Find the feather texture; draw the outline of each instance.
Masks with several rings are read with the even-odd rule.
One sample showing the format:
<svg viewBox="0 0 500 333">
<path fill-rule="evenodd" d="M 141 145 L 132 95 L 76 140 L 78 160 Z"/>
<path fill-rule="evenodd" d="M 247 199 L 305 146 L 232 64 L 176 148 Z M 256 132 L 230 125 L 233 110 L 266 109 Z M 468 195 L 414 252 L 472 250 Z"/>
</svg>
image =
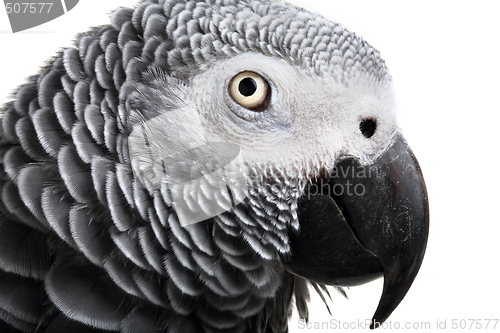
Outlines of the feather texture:
<svg viewBox="0 0 500 333">
<path fill-rule="evenodd" d="M 75 46 L 59 54 L 36 76 L 18 90 L 14 101 L 4 106 L 0 123 L 1 146 L 0 293 L 0 320 L 21 332 L 232 332 L 286 332 L 293 297 L 302 318 L 308 318 L 307 303 L 309 296 L 307 281 L 286 272 L 280 263 L 290 256 L 287 233 L 299 231 L 296 203 L 302 193 L 292 181 L 279 190 L 265 184 L 266 179 L 279 179 L 280 175 L 274 171 L 253 170 L 262 182 L 251 189 L 248 198 L 221 214 L 193 225 L 182 226 L 174 208 L 172 194 L 168 186 L 148 189 L 134 176 L 128 140 L 131 131 L 144 120 L 184 106 L 190 76 L 198 67 L 245 52 L 257 52 L 272 57 L 279 57 L 319 75 L 329 73 L 340 83 L 363 72 L 374 80 L 390 79 L 383 62 L 373 48 L 338 25 L 284 3 L 252 0 L 215 0 L 197 1 L 175 0 L 142 1 L 135 9 L 120 8 L 114 12 L 110 25 L 99 27 L 79 36 Z M 197 200 L 209 198 L 210 192 L 199 191 L 188 204 L 209 212 L 210 207 Z M 321 289 L 312 285 L 322 295 Z"/>
</svg>

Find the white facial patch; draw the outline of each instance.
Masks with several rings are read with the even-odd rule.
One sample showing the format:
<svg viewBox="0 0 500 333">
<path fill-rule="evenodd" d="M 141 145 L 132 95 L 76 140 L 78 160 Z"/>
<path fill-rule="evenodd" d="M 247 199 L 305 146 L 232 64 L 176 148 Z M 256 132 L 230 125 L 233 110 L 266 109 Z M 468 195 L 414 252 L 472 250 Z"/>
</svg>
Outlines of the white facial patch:
<svg viewBox="0 0 500 333">
<path fill-rule="evenodd" d="M 310 176 L 321 168 L 331 169 L 339 156 L 349 154 L 359 157 L 366 164 L 386 147 L 396 129 L 393 92 L 391 83 L 374 81 L 363 74 L 356 75 L 345 85 L 337 82 L 326 74 L 320 77 L 311 70 L 302 69 L 284 60 L 259 54 L 247 53 L 229 59 L 205 65 L 191 80 L 192 96 L 200 115 L 207 137 L 221 137 L 240 146 L 245 163 L 263 166 L 272 165 L 293 177 Z M 252 71 L 260 74 L 268 80 L 271 95 L 269 107 L 262 111 L 252 111 L 241 106 L 231 97 L 228 87 L 234 77 L 243 71 Z M 366 119 L 375 119 L 377 128 L 372 137 L 366 138 L 360 130 L 360 123 Z"/>
<path fill-rule="evenodd" d="M 244 200 L 255 187 L 261 186 L 271 179 L 278 182 L 282 181 L 298 189 L 304 181 L 312 181 L 323 170 L 331 171 L 338 157 L 349 154 L 359 157 L 366 164 L 385 148 L 396 129 L 391 84 L 363 80 L 363 75 L 357 75 L 357 80 L 344 85 L 326 76 L 322 77 L 292 65 L 284 60 L 257 54 L 244 54 L 230 59 L 205 65 L 190 80 L 190 85 L 181 107 L 160 111 L 161 103 L 145 103 L 146 107 L 154 107 L 156 116 L 140 121 L 133 129 L 128 139 L 130 156 L 134 175 L 147 189 L 157 189 L 168 185 L 177 214 L 182 225 L 192 224 L 213 217 L 230 210 Z M 267 108 L 259 111 L 250 110 L 239 104 L 231 95 L 230 84 L 235 76 L 246 71 L 255 72 L 266 80 L 271 94 Z M 365 119 L 375 120 L 376 128 L 368 139 L 359 126 Z"/>
</svg>

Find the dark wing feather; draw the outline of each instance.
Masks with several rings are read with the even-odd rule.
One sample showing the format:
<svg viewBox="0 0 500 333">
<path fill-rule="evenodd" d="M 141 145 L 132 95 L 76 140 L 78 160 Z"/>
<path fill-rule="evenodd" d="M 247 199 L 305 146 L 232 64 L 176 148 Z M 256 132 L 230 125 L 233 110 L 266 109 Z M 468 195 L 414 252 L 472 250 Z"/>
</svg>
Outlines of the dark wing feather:
<svg viewBox="0 0 500 333">
<path fill-rule="evenodd" d="M 96 328 L 79 322 L 71 319 L 60 313 L 54 318 L 44 332 L 45 333 L 109 333 L 109 331 Z"/>
<path fill-rule="evenodd" d="M 44 280 L 47 293 L 51 300 L 61 312 L 70 318 L 90 326 L 106 330 L 118 331 L 122 321 L 127 315 L 127 309 L 126 294 L 111 281 L 106 278 L 101 269 L 83 260 L 77 262 L 74 257 L 58 258 Z"/>
</svg>

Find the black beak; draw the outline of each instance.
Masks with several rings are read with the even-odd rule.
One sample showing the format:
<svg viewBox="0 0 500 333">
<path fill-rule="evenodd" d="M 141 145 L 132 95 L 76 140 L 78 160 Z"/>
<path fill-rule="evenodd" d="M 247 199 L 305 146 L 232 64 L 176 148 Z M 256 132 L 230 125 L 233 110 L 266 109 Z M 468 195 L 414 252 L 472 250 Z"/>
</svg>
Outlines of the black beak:
<svg viewBox="0 0 500 333">
<path fill-rule="evenodd" d="M 292 259 L 286 264 L 289 271 L 312 281 L 329 285 L 348 286 L 363 284 L 383 275 L 384 283 L 382 295 L 377 309 L 373 317 L 371 328 L 383 323 L 403 299 L 410 287 L 420 267 L 426 248 L 429 226 L 429 214 L 427 194 L 422 174 L 417 161 L 401 134 L 396 134 L 388 148 L 369 165 L 362 165 L 358 159 L 353 157 L 342 158 L 337 164 L 329 179 L 310 186 L 306 195 L 299 204 L 299 220 L 301 228 L 300 233 L 291 236 Z"/>
</svg>

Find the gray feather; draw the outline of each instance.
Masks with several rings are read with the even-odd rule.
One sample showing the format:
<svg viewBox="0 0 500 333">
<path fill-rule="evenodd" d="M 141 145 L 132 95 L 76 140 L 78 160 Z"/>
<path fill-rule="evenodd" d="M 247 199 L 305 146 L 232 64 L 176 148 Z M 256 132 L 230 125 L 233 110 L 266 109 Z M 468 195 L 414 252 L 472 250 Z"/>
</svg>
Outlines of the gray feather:
<svg viewBox="0 0 500 333">
<path fill-rule="evenodd" d="M 362 72 L 372 80 L 391 80 L 379 53 L 365 42 L 336 24 L 285 3 L 255 0 L 146 0 L 133 9 L 120 8 L 112 15 L 111 24 L 96 28 L 79 36 L 74 47 L 67 48 L 17 91 L 15 101 L 3 106 L 0 122 L 1 147 L 0 162 L 1 195 L 0 248 L 0 320 L 23 332 L 136 332 L 138 328 L 171 333 L 190 332 L 286 332 L 293 294 L 301 317 L 307 318 L 308 292 L 306 282 L 284 271 L 281 263 L 290 256 L 287 232 L 299 230 L 296 207 L 300 194 L 293 184 L 287 182 L 283 193 L 265 185 L 252 188 L 247 199 L 230 211 L 188 227 L 180 225 L 169 186 L 149 190 L 134 176 L 128 142 L 130 132 L 148 119 L 184 106 L 190 87 L 189 79 L 200 66 L 247 52 L 281 58 L 317 75 L 331 75 L 337 82 L 344 83 Z M 280 177 L 272 170 L 255 170 L 259 179 Z M 312 284 L 325 301 L 323 287 Z M 193 199 L 193 207 L 208 208 Z"/>
<path fill-rule="evenodd" d="M 43 281 L 43 277 L 50 267 L 50 256 L 44 233 L 37 231 L 19 223 L 5 222 L 0 225 L 0 267 L 3 271 L 16 274 L 20 276 Z"/>
<path fill-rule="evenodd" d="M 61 312 L 70 318 L 96 328 L 115 331 L 119 330 L 120 323 L 125 317 L 127 313 L 127 305 L 124 301 L 126 297 L 124 292 L 108 279 L 105 278 L 100 269 L 83 261 L 79 263 L 70 258 L 64 258 L 57 261 L 45 278 L 45 284 L 48 296 Z"/>
<path fill-rule="evenodd" d="M 325 293 L 330 297 L 329 293 L 324 285 L 312 282 L 311 284 L 317 293 L 318 293 L 326 307 L 330 315 L 331 315 L 331 312 L 329 306 L 325 297 L 323 293 Z M 331 298 L 330 299 L 331 301 Z"/>
<path fill-rule="evenodd" d="M 295 277 L 294 282 L 294 294 L 296 306 L 299 314 L 300 318 L 305 320 L 308 322 L 309 315 L 307 303 L 308 304 L 310 300 L 310 295 L 308 285 L 307 286 L 308 281 L 304 279 L 299 277 Z"/>
<path fill-rule="evenodd" d="M 0 318 L 22 331 L 33 331 L 36 327 L 38 323 L 43 317 L 45 309 L 43 304 L 46 298 L 43 286 L 43 281 L 37 280 L 30 278 L 21 277 L 15 274 L 2 272 L 0 275 Z"/>
</svg>

